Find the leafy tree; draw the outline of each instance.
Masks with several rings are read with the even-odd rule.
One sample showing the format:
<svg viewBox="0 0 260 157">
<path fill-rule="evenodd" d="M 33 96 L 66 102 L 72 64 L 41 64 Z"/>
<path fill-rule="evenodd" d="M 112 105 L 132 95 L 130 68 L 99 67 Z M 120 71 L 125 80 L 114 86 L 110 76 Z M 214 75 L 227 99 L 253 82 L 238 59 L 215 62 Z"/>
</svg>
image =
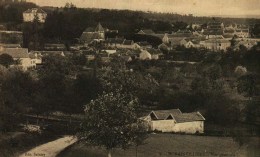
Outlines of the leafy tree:
<svg viewBox="0 0 260 157">
<path fill-rule="evenodd" d="M 143 75 L 138 72 L 133 71 L 117 70 L 108 70 L 99 76 L 102 84 L 105 91 L 110 92 L 118 88 L 122 88 L 122 92 L 128 93 L 135 96 L 139 98 L 139 99 L 142 104 L 146 104 L 149 103 L 149 99 L 146 98 L 150 97 L 154 93 L 158 86 L 158 82 L 149 74 L 145 75 Z"/>
<path fill-rule="evenodd" d="M 74 96 L 73 98 L 76 102 L 74 103 L 76 103 L 75 107 L 77 107 L 82 113 L 82 108 L 84 105 L 97 98 L 98 94 L 100 94 L 102 90 L 102 85 L 100 79 L 92 77 L 92 75 L 90 75 L 87 73 L 81 73 L 77 76 L 76 80 L 73 81 L 73 86 L 71 90 L 69 90 L 74 92 Z"/>
<path fill-rule="evenodd" d="M 247 122 L 250 123 L 257 123 L 257 121 L 259 118 L 260 108 L 259 101 L 255 100 L 250 100 L 245 109 L 246 119 Z"/>
<path fill-rule="evenodd" d="M 238 108 L 239 107 L 235 105 L 238 103 L 234 100 L 232 100 L 223 94 L 221 93 L 212 93 L 207 99 L 207 104 L 205 107 L 206 112 L 205 117 L 207 120 L 215 124 L 225 125 L 234 124 L 238 121 L 240 113 Z"/>
<path fill-rule="evenodd" d="M 0 57 L 0 64 L 8 68 L 8 67 L 14 63 L 14 61 L 12 57 L 13 56 L 11 56 L 7 54 L 1 54 Z"/>
<path fill-rule="evenodd" d="M 76 10 L 77 8 L 75 7 L 77 6 L 72 3 L 68 3 L 68 1 L 65 5 L 64 10 L 67 11 L 72 10 Z"/>
<path fill-rule="evenodd" d="M 51 55 L 43 58 L 44 62 L 44 65 L 38 71 L 38 75 L 39 79 L 37 85 L 38 91 L 34 94 L 36 94 L 35 105 L 39 107 L 39 111 L 43 113 L 44 112 L 48 114 L 51 111 L 62 111 L 65 107 L 64 105 L 71 105 L 67 103 L 69 101 L 66 98 L 74 99 L 72 98 L 74 97 L 66 95 L 68 90 L 70 89 L 69 87 L 71 83 L 71 81 L 75 76 L 75 72 L 73 64 L 72 64 L 68 58 L 59 55 L 51 56 Z M 64 100 L 67 100 L 65 104 Z M 70 108 L 70 106 L 66 106 L 69 108 Z"/>
<path fill-rule="evenodd" d="M 202 78 L 196 78 L 192 81 L 191 85 L 191 89 L 194 91 L 203 92 L 207 92 L 212 89 L 211 88 L 210 84 L 209 79 L 208 79 L 204 77 Z"/>
<path fill-rule="evenodd" d="M 77 66 L 81 67 L 85 65 L 86 65 L 87 60 L 84 54 L 76 55 L 78 54 L 73 54 L 71 57 L 72 63 L 73 65 L 77 65 Z"/>
<path fill-rule="evenodd" d="M 5 130 L 4 131 L 12 130 L 19 122 L 19 118 L 20 114 L 25 113 L 27 113 L 32 104 L 32 99 L 34 91 L 34 82 L 30 75 L 29 74 L 19 70 L 20 69 L 10 69 L 8 70 L 2 71 L 2 73 L 0 76 L 0 128 Z"/>
<path fill-rule="evenodd" d="M 187 28 L 188 24 L 182 21 L 177 21 L 173 23 L 173 31 L 175 31 L 175 32 L 179 30 L 185 30 Z"/>
<path fill-rule="evenodd" d="M 96 100 L 92 101 L 86 106 L 85 111 L 86 112 L 85 117 L 84 123 L 82 125 L 82 131 L 79 135 L 81 138 L 93 144 L 100 146 L 104 146 L 108 151 L 108 157 L 111 157 L 111 151 L 113 148 L 120 147 L 125 149 L 131 144 L 136 143 L 136 136 L 140 135 L 138 126 L 136 128 L 137 122 L 136 107 L 138 106 L 138 102 L 136 98 L 128 94 L 126 94 L 119 89 L 114 89 L 114 92 L 105 93 L 99 96 Z"/>
<path fill-rule="evenodd" d="M 36 14 L 34 17 L 34 18 L 33 22 L 28 23 L 24 23 L 22 24 L 23 38 L 23 47 L 28 47 L 30 49 L 34 50 L 38 50 L 42 47 L 43 47 L 44 42 L 43 35 L 43 24 L 40 23 L 39 18 Z"/>
<path fill-rule="evenodd" d="M 204 76 L 209 78 L 211 80 L 215 80 L 219 79 L 222 75 L 222 69 L 220 65 L 216 64 L 211 64 L 213 65 L 204 66 L 203 73 Z"/>
<path fill-rule="evenodd" d="M 260 24 L 258 23 L 256 23 L 253 28 L 252 31 L 252 35 L 258 37 L 260 36 Z"/>
<path fill-rule="evenodd" d="M 242 76 L 238 79 L 238 83 L 237 88 L 239 93 L 243 93 L 247 96 L 251 97 L 257 94 L 257 90 L 256 83 L 257 76 L 253 75 L 254 74 L 250 74 L 248 75 L 244 75 Z"/>
</svg>

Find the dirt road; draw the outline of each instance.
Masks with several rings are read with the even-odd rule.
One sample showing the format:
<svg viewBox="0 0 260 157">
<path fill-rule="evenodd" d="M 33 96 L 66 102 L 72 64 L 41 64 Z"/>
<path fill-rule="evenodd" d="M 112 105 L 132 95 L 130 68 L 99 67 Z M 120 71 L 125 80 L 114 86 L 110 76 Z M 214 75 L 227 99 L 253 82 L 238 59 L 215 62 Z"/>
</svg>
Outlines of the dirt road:
<svg viewBox="0 0 260 157">
<path fill-rule="evenodd" d="M 77 141 L 77 138 L 72 136 L 66 136 L 64 137 L 47 143 L 39 146 L 28 151 L 19 156 L 20 157 L 54 157 L 63 150 L 67 147 L 71 145 Z"/>
</svg>

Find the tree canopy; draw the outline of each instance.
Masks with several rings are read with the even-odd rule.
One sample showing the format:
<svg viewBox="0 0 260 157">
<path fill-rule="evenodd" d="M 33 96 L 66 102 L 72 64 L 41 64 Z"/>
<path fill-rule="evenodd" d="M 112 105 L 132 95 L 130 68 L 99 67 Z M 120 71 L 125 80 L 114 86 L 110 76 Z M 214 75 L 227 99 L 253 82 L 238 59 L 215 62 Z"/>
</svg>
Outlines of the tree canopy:
<svg viewBox="0 0 260 157">
<path fill-rule="evenodd" d="M 0 64 L 6 67 L 8 67 L 14 63 L 14 59 L 12 58 L 13 57 L 7 54 L 1 54 L 0 57 Z"/>
<path fill-rule="evenodd" d="M 90 103 L 86 105 L 85 112 L 85 118 L 84 122 L 82 126 L 82 132 L 80 133 L 80 137 L 89 142 L 96 145 L 105 147 L 108 151 L 108 156 L 111 156 L 111 150 L 114 148 L 119 147 L 124 149 L 128 147 L 129 145 L 133 144 L 137 141 L 135 136 L 141 135 L 139 126 L 138 128 L 138 123 L 137 118 L 136 109 L 139 104 L 137 98 L 123 92 L 119 89 L 114 89 L 114 92 L 104 93 L 95 100 L 91 101 Z"/>
</svg>

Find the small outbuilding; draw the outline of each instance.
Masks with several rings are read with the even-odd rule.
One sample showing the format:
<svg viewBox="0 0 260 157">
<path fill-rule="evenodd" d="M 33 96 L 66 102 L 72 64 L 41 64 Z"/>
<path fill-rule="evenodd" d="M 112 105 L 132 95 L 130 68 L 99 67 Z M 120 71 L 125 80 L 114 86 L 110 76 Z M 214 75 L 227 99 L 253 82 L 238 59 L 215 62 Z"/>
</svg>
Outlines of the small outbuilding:
<svg viewBox="0 0 260 157">
<path fill-rule="evenodd" d="M 139 55 L 139 59 L 142 60 L 151 60 L 152 59 L 152 55 L 146 50 L 141 50 L 141 53 Z"/>
<path fill-rule="evenodd" d="M 151 111 L 148 116 L 146 116 L 141 118 L 147 125 L 150 131 L 170 132 L 183 133 L 195 134 L 196 133 L 204 133 L 204 124 L 205 118 L 198 112 L 187 113 L 183 113 L 178 109 L 172 109 L 170 110 L 161 110 Z"/>
</svg>

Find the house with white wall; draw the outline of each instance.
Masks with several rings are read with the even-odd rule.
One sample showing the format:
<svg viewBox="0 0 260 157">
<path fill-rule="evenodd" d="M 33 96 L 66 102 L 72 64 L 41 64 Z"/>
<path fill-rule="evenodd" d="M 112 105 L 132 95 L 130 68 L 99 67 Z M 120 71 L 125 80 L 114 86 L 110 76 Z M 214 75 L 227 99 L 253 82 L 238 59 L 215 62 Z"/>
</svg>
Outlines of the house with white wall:
<svg viewBox="0 0 260 157">
<path fill-rule="evenodd" d="M 35 19 L 37 17 L 40 23 L 45 23 L 45 21 L 47 17 L 47 13 L 40 8 L 31 8 L 33 9 L 29 9 L 24 12 L 23 13 L 23 21 L 26 22 L 33 22 Z"/>
<path fill-rule="evenodd" d="M 27 48 L 1 48 L 0 51 L 0 55 L 5 54 L 7 54 L 11 56 L 14 60 L 18 62 L 18 67 L 21 67 L 21 69 L 26 71 L 27 70 L 31 68 L 34 68 L 36 63 L 30 62 L 32 61 L 29 55 L 28 50 Z"/>
<path fill-rule="evenodd" d="M 35 52 L 31 52 L 30 51 L 29 56 L 31 60 L 31 65 L 34 69 L 35 67 L 36 69 L 37 65 L 42 64 L 42 55 L 39 53 Z"/>
<path fill-rule="evenodd" d="M 139 59 L 142 60 L 151 60 L 152 59 L 152 55 L 146 50 L 141 50 L 141 53 L 139 55 Z"/>
<path fill-rule="evenodd" d="M 105 30 L 101 24 L 99 22 L 97 26 L 95 27 L 97 28 L 90 27 L 86 28 L 82 34 L 80 38 L 81 43 L 86 44 L 86 45 L 94 41 L 100 42 L 105 40 Z"/>
<path fill-rule="evenodd" d="M 227 48 L 231 47 L 231 42 L 229 40 L 223 39 L 207 39 L 209 40 L 201 41 L 200 44 L 207 49 L 214 51 L 223 51 L 221 50 L 226 51 L 227 49 Z"/>
<path fill-rule="evenodd" d="M 244 46 L 245 47 L 249 50 L 250 49 L 254 46 L 257 45 L 257 41 L 253 40 L 246 39 L 244 40 L 236 41 L 234 46 L 233 49 L 235 50 L 239 50 L 240 48 L 240 46 Z"/>
<path fill-rule="evenodd" d="M 187 133 L 191 134 L 200 133 L 204 133 L 204 124 L 205 118 L 198 112 L 187 113 L 183 113 L 178 109 L 172 109 L 170 110 L 155 110 L 150 112 L 149 115 L 144 117 L 140 118 L 142 120 L 146 123 L 149 128 L 150 131 L 173 132 L 178 133 Z"/>
</svg>

